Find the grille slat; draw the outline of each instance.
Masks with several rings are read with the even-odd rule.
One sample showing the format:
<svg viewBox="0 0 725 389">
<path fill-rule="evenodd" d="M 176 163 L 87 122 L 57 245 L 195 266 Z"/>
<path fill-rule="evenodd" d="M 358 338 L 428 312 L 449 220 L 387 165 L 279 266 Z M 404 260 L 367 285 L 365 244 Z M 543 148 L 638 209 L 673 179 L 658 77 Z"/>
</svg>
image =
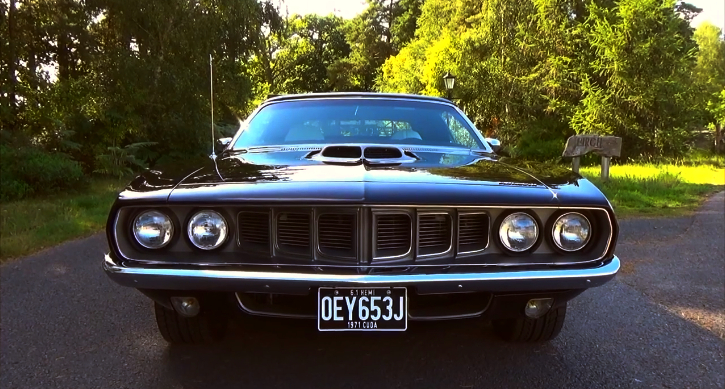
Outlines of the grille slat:
<svg viewBox="0 0 725 389">
<path fill-rule="evenodd" d="M 301 248 L 305 248 L 309 249 L 311 240 L 310 237 L 310 214 L 304 213 L 290 213 L 284 212 L 277 215 L 277 242 L 281 249 L 287 249 L 296 252 L 307 252 L 307 250 L 301 250 Z"/>
<path fill-rule="evenodd" d="M 348 257 L 355 257 L 356 251 L 356 242 L 357 238 L 356 231 L 356 215 L 349 213 L 347 214 L 322 214 L 318 219 L 318 247 L 323 254 L 330 255 Z"/>
<path fill-rule="evenodd" d="M 424 255 L 438 254 L 443 253 L 449 250 L 451 246 L 452 234 L 452 225 L 450 215 L 444 214 L 424 214 L 419 216 L 418 223 L 418 244 L 419 254 Z"/>
<path fill-rule="evenodd" d="M 269 222 L 270 224 L 269 212 L 240 212 L 238 216 L 238 230 L 240 243 L 243 247 L 250 244 L 261 246 L 260 248 L 268 249 L 270 239 Z"/>
<path fill-rule="evenodd" d="M 384 257 L 397 256 L 405 254 L 409 251 L 412 241 L 412 224 L 410 216 L 406 214 L 381 214 L 375 216 L 376 224 L 376 232 L 375 241 L 376 257 Z"/>
<path fill-rule="evenodd" d="M 476 251 L 484 249 L 488 243 L 488 231 L 489 217 L 485 214 L 461 214 L 459 217 L 458 247 L 460 252 Z"/>
</svg>

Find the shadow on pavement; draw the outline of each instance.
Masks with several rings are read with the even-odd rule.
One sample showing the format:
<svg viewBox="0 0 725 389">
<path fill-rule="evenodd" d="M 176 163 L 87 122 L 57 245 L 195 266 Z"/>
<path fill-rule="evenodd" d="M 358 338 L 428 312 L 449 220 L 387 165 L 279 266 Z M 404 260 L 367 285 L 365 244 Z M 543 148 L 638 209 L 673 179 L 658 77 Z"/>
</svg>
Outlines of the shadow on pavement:
<svg viewBox="0 0 725 389">
<path fill-rule="evenodd" d="M 251 318 L 240 325 L 235 323 L 228 339 L 223 343 L 209 347 L 175 346 L 167 348 L 164 358 L 170 374 L 183 388 L 200 386 L 217 388 L 232 387 L 265 388 L 274 387 L 304 388 L 309 387 L 327 388 L 344 387 L 386 388 L 403 387 L 443 387 L 458 388 L 488 386 L 495 377 L 504 378 L 507 387 L 537 387 L 543 383 L 532 383 L 526 369 L 556 369 L 558 365 L 551 355 L 556 352 L 552 344 L 532 345 L 511 345 L 498 340 L 480 321 L 470 320 L 451 322 L 410 323 L 406 333 L 318 333 L 314 320 L 282 320 Z M 556 382 L 547 382 L 543 387 L 550 387 Z M 512 356 L 507 362 L 505 354 Z"/>
</svg>

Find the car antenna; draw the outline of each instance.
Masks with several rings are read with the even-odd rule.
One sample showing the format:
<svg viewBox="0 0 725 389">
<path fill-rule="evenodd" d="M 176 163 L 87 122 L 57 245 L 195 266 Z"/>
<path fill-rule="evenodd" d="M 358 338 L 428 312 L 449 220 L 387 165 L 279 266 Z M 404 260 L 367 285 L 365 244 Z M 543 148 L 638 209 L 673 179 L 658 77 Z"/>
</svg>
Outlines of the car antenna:
<svg viewBox="0 0 725 389">
<path fill-rule="evenodd" d="M 215 148 L 214 120 L 213 107 L 213 69 L 212 54 L 209 55 L 210 61 L 210 95 L 211 117 L 211 135 L 212 143 L 210 159 L 214 160 L 216 159 Z"/>
</svg>

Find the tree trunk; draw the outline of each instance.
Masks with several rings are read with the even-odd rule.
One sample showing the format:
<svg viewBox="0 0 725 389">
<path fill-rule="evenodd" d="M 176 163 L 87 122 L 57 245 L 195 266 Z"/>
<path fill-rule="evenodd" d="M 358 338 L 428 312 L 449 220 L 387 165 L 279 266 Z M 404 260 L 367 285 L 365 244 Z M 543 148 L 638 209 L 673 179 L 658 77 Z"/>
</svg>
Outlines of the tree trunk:
<svg viewBox="0 0 725 389">
<path fill-rule="evenodd" d="M 715 149 L 718 153 L 719 152 L 723 151 L 723 131 L 722 124 L 720 123 L 716 123 L 715 126 Z"/>
<path fill-rule="evenodd" d="M 8 12 L 8 51 L 7 55 L 8 67 L 8 73 L 9 89 L 8 96 L 11 110 L 11 114 L 9 126 L 10 132 L 14 133 L 16 129 L 17 110 L 16 91 L 17 80 L 16 73 L 16 69 L 18 58 L 15 45 L 16 37 L 16 0 L 10 0 Z"/>
</svg>

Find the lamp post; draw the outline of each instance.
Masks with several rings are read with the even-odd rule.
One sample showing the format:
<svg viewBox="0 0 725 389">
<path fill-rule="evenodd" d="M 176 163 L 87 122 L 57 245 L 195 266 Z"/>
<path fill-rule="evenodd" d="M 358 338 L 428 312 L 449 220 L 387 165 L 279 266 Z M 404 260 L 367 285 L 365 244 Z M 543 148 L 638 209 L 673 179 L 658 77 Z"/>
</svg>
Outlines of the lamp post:
<svg viewBox="0 0 725 389">
<path fill-rule="evenodd" d="M 449 72 L 446 72 L 446 73 L 443 77 L 448 99 L 451 100 L 452 96 L 452 92 L 455 83 L 456 77 Z"/>
</svg>

